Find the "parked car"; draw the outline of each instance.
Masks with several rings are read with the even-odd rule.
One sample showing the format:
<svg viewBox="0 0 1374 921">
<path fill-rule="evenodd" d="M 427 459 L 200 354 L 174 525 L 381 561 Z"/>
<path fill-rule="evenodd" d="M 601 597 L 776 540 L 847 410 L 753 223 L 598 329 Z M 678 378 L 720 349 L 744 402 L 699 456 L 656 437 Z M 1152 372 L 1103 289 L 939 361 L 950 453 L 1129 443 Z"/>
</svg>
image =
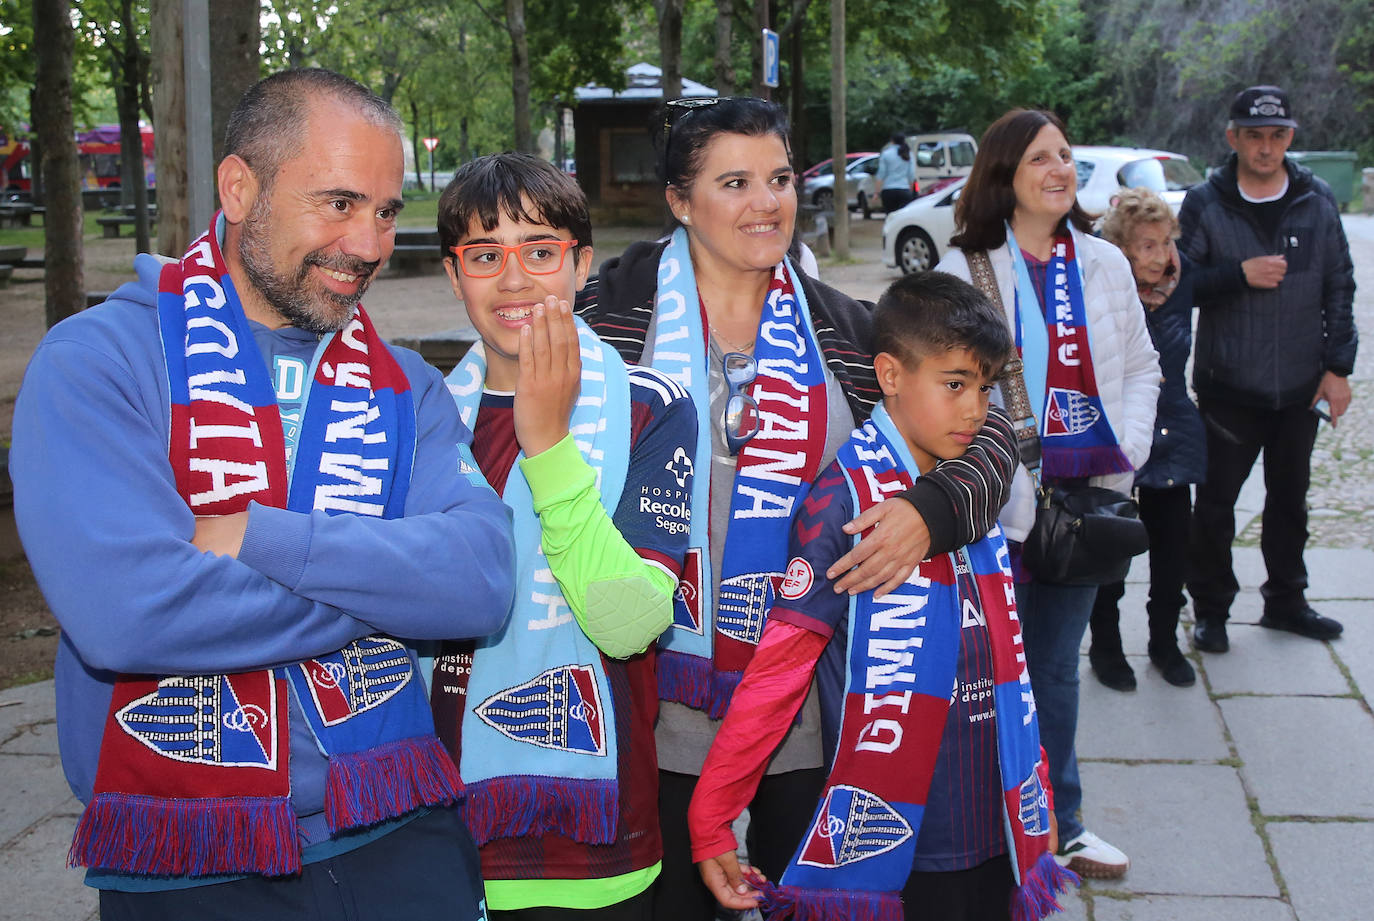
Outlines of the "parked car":
<svg viewBox="0 0 1374 921">
<path fill-rule="evenodd" d="M 971 135 L 960 133 L 941 132 L 909 135 L 907 141 L 916 158 L 916 171 L 920 194 L 927 194 L 949 185 L 951 180 L 969 175 L 977 150 L 977 143 Z"/>
<path fill-rule="evenodd" d="M 1202 182 L 1203 178 L 1183 155 L 1154 149 L 1094 146 L 1075 146 L 1073 150 L 1077 175 L 1079 204 L 1090 214 L 1097 215 L 1104 213 L 1110 208 L 1113 197 L 1123 188 L 1146 187 L 1158 193 L 1177 214 L 1188 189 Z"/>
<path fill-rule="evenodd" d="M 833 163 L 833 158 L 828 158 L 813 165 L 801 173 L 802 182 L 823 175 L 832 175 Z M 850 163 L 859 158 L 874 156 L 876 152 L 852 152 L 846 155 L 846 164 Z"/>
<path fill-rule="evenodd" d="M 960 177 L 937 192 L 920 197 L 888 215 L 884 223 L 882 243 L 884 265 L 900 268 L 904 275 L 933 269 L 949 245 L 949 239 L 954 233 L 954 204 L 966 182 L 966 177 Z"/>
<path fill-rule="evenodd" d="M 878 153 L 867 153 L 853 158 L 846 169 L 847 194 L 849 208 L 861 210 L 865 218 L 869 217 L 878 198 L 874 190 L 874 176 L 878 167 Z M 832 210 L 834 201 L 834 178 L 833 168 L 803 181 L 801 200 L 826 210 Z"/>
</svg>

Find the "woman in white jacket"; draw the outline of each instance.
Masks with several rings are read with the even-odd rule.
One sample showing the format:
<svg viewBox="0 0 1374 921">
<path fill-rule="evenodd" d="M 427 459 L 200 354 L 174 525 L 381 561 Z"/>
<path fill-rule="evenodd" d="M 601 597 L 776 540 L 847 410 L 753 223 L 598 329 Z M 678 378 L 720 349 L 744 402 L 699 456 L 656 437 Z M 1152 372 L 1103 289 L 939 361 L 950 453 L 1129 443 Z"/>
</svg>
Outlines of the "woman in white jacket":
<svg viewBox="0 0 1374 921">
<path fill-rule="evenodd" d="M 956 236 L 938 268 L 971 281 L 968 253 L 987 251 L 1006 315 L 1024 364 L 1026 387 L 1040 432 L 1043 478 L 1049 482 L 1084 482 L 1129 492 L 1135 468 L 1145 462 L 1150 451 L 1160 372 L 1128 261 L 1115 246 L 1089 235 L 1090 219 L 1076 201 L 1076 170 L 1062 122 L 1050 112 L 1013 109 L 988 128 L 956 210 Z M 1025 467 L 1019 469 L 1000 521 L 1010 544 L 1018 608 L 1043 742 L 1049 762 L 1060 842 L 1059 861 L 1083 875 L 1101 878 L 1121 877 L 1130 864 L 1125 854 L 1084 828 L 1077 815 L 1082 796 L 1074 746 L 1078 706 L 1078 650 L 1092 610 L 1096 586 L 1059 585 L 1038 579 L 1020 566 L 1020 547 L 1035 517 L 1035 485 Z"/>
</svg>

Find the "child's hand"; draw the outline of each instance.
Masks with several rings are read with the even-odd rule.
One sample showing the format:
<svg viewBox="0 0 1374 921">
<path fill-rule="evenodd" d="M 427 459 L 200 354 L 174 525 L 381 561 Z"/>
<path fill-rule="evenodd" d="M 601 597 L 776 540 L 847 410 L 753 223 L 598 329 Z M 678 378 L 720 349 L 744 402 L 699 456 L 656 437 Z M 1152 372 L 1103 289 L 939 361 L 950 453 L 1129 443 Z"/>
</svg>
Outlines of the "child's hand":
<svg viewBox="0 0 1374 921">
<path fill-rule="evenodd" d="M 901 498 L 890 498 L 843 525 L 845 534 L 856 534 L 876 528 L 827 570 L 827 578 L 833 581 L 835 593 L 856 594 L 873 588 L 875 598 L 880 598 L 904 582 L 914 569 L 927 556 L 931 536 L 924 520 L 911 503 Z"/>
<path fill-rule="evenodd" d="M 763 879 L 762 874 L 755 868 L 739 864 L 736 851 L 732 850 L 712 858 L 701 861 L 697 866 L 703 882 L 719 904 L 727 908 L 743 911 L 754 908 L 761 897 L 760 893 L 743 878 L 748 874 Z"/>
<path fill-rule="evenodd" d="M 517 441 L 527 457 L 535 456 L 556 444 L 568 434 L 570 415 L 580 389 L 580 346 L 571 308 L 568 303 L 550 295 L 543 304 L 535 306 L 531 323 L 521 330 L 518 359 L 519 372 L 514 400 L 514 424 Z"/>
</svg>

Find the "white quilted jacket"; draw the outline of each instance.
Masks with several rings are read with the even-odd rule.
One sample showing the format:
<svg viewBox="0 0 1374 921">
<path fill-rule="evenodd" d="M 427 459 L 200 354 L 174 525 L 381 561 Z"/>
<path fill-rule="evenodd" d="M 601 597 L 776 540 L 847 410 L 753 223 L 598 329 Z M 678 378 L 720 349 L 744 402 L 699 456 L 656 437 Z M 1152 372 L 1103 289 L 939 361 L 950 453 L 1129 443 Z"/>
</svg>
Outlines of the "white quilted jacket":
<svg viewBox="0 0 1374 921">
<path fill-rule="evenodd" d="M 1143 465 L 1150 453 L 1160 378 L 1158 359 L 1146 326 L 1144 313 L 1127 259 L 1115 245 L 1073 229 L 1074 246 L 1083 271 L 1090 346 L 1098 389 L 1105 412 L 1126 458 L 1136 469 Z M 1014 477 L 1010 498 L 999 519 L 1008 539 L 1022 541 L 1033 523 L 1035 511 L 1035 490 L 1027 470 L 1021 466 Z M 1007 244 L 989 253 L 998 283 L 1009 326 L 1014 322 L 1014 268 Z M 971 281 L 965 252 L 952 247 L 936 268 Z M 1126 492 L 1131 490 L 1133 473 L 1091 478 L 1090 483 Z M 993 401 L 1004 404 L 1000 392 L 995 392 Z"/>
</svg>

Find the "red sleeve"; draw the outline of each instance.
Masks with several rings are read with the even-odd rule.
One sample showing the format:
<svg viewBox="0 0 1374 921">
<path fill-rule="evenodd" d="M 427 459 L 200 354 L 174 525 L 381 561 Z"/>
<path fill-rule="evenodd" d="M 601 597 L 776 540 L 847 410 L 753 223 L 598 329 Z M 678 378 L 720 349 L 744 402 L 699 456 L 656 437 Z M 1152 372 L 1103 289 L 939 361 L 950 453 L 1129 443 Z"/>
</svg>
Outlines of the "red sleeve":
<svg viewBox="0 0 1374 921">
<path fill-rule="evenodd" d="M 737 844 L 730 826 L 752 799 L 771 756 L 790 727 L 806 697 L 817 662 L 830 638 L 780 621 L 768 621 L 758 647 L 732 697 L 731 703 L 706 759 L 687 813 L 694 861 L 700 861 L 736 849 Z"/>
</svg>

